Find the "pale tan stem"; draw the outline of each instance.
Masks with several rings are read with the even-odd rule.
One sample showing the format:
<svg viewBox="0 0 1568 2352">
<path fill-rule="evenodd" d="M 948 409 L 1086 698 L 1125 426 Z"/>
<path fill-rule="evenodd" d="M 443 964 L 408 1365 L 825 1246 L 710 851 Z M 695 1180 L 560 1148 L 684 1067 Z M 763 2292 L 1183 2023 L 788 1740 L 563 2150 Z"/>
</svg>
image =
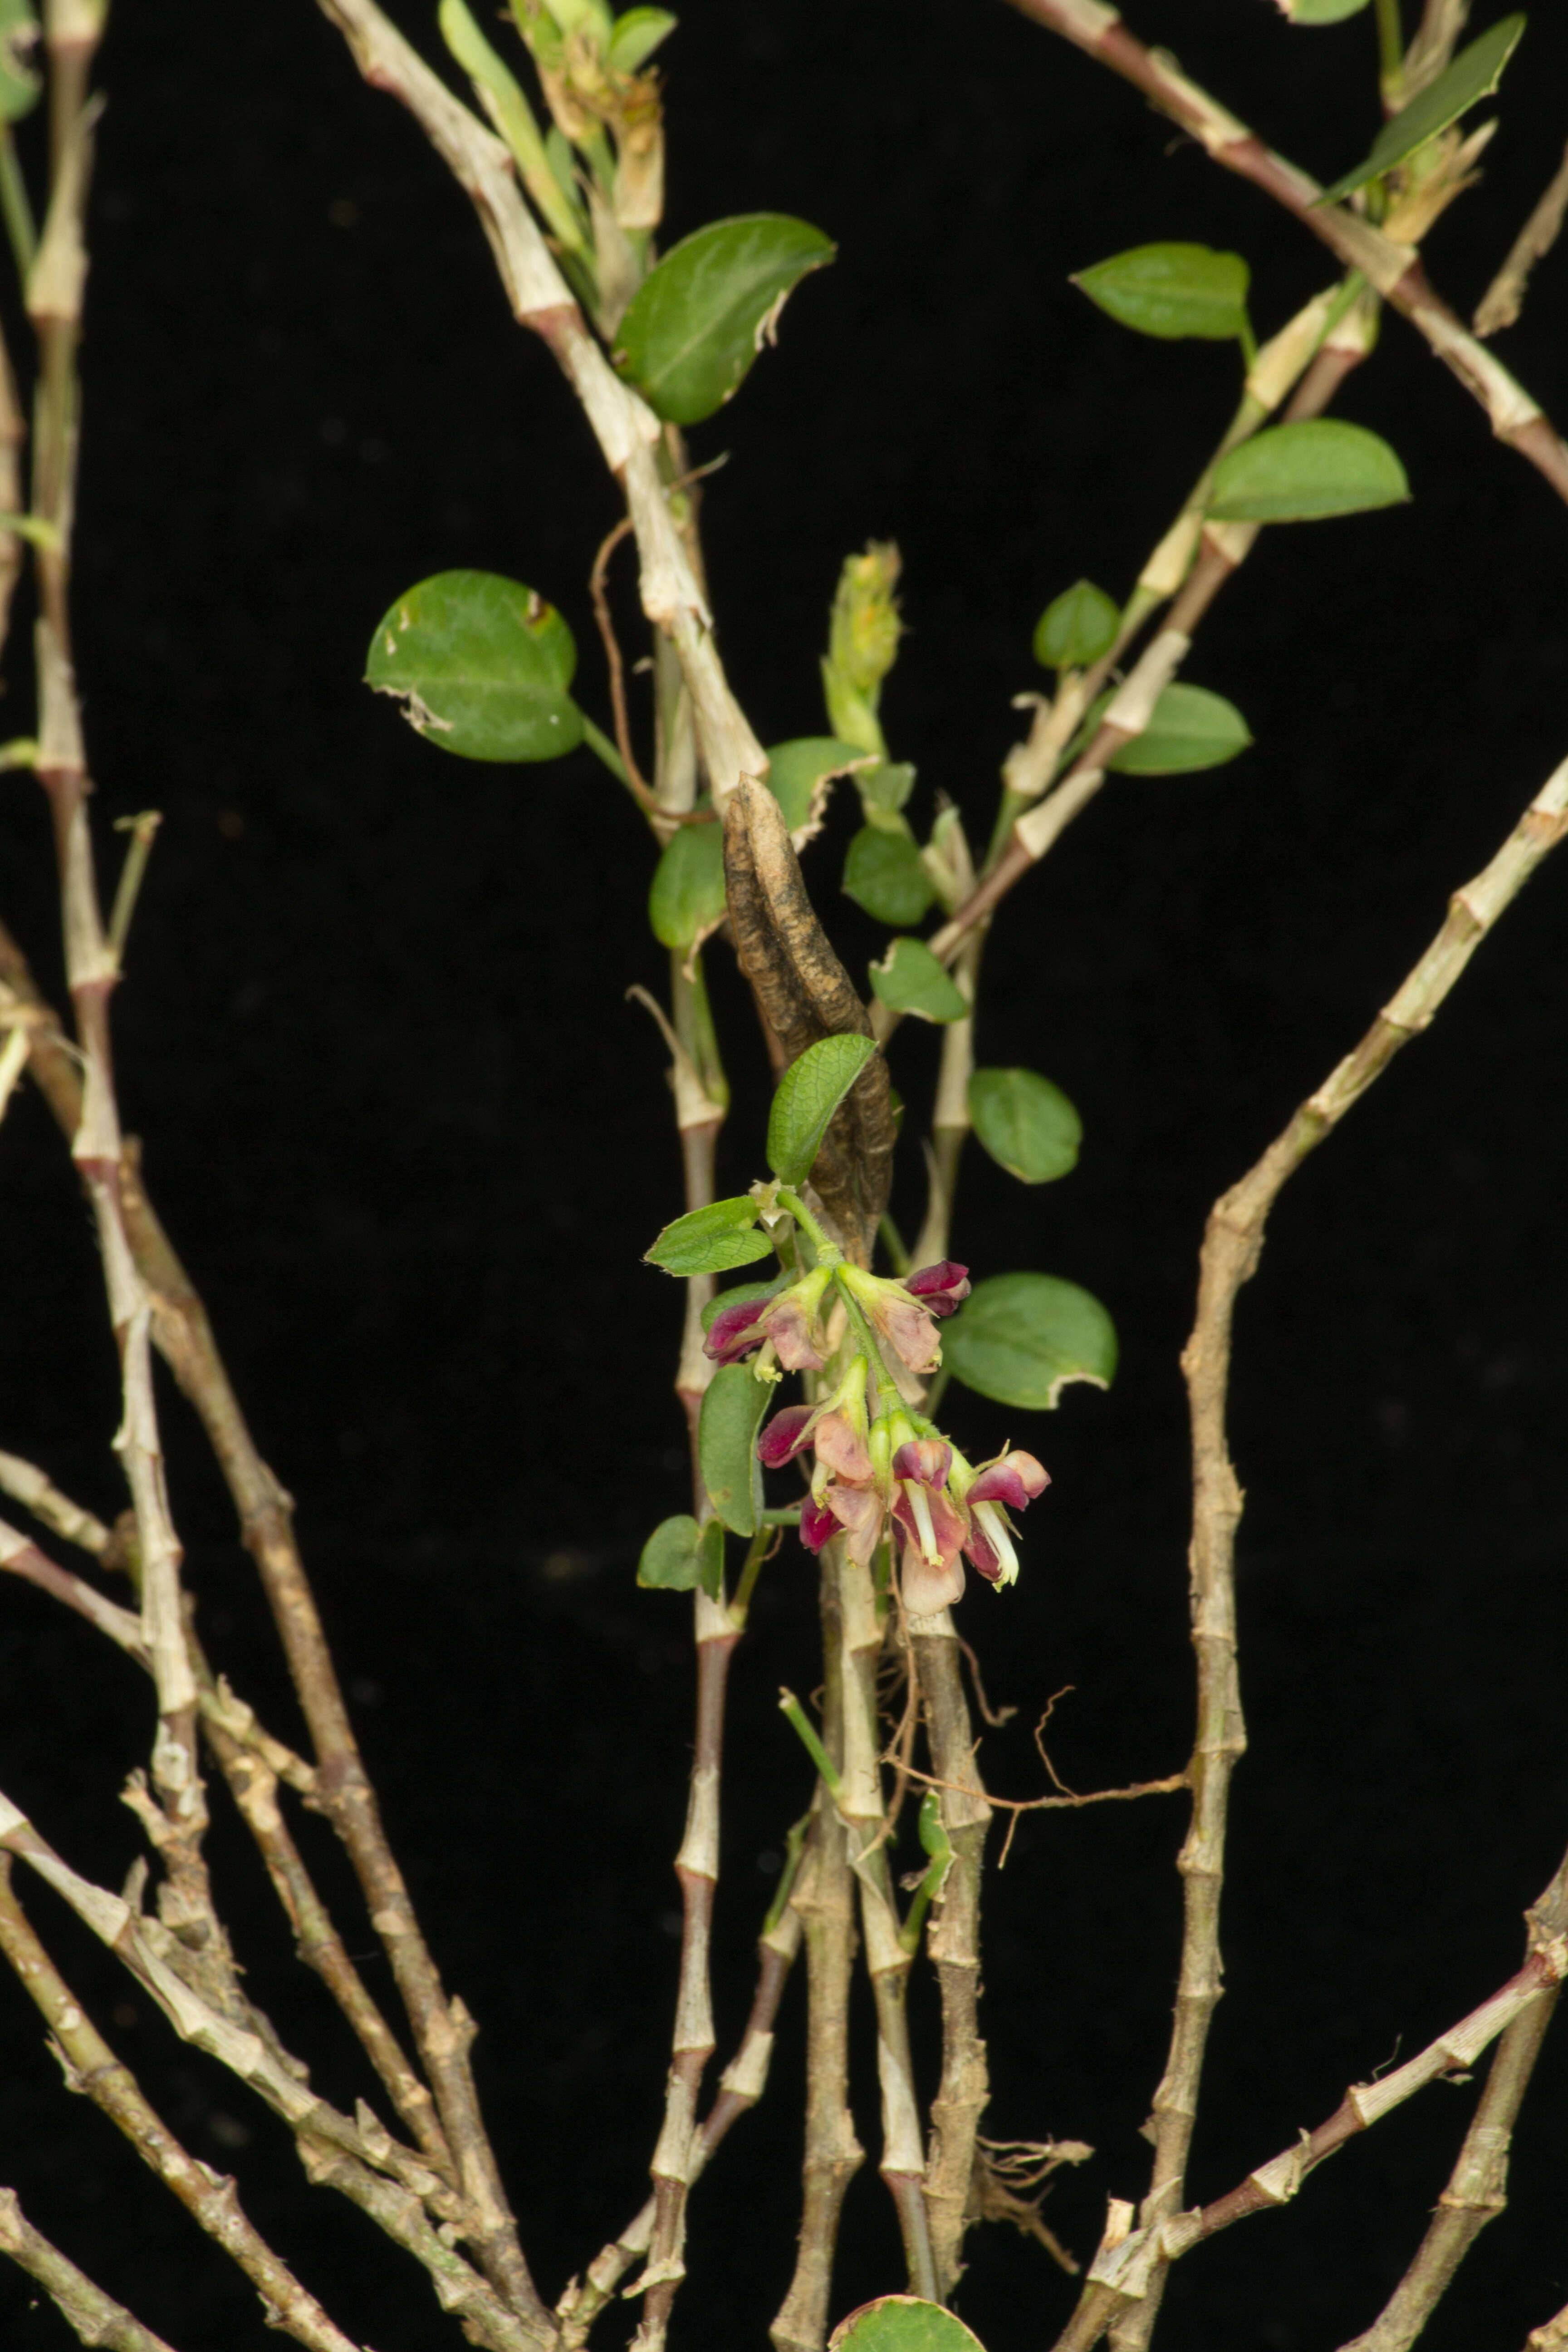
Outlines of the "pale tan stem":
<svg viewBox="0 0 1568 2352">
<path fill-rule="evenodd" d="M 1555 2316 L 1532 2332 L 1527 2340 L 1525 2352 L 1568 2352 L 1568 2305 L 1564 2305 Z"/>
<path fill-rule="evenodd" d="M 1559 237 L 1568 208 L 1568 151 L 1565 147 L 1563 161 L 1509 253 L 1501 268 L 1476 310 L 1473 322 L 1476 335 L 1486 338 L 1515 323 L 1521 312 L 1530 277 L 1536 264 L 1550 251 Z"/>
<path fill-rule="evenodd" d="M 106 2352 L 172 2352 L 172 2347 L 102 2290 L 26 2221 L 14 2190 L 0 2188 L 0 2251 L 34 2279 L 53 2301 L 81 2343 Z"/>
<path fill-rule="evenodd" d="M 101 1521 L 60 1492 L 40 1468 L 16 1456 L 0 1451 L 0 1490 L 25 1507 L 39 1521 L 64 1540 L 101 1559 L 110 1551 L 114 1539 L 111 1532 Z"/>
<path fill-rule="evenodd" d="M 0 1569 L 17 1576 L 46 1591 L 88 1621 L 145 1667 L 152 1670 L 140 1616 L 102 1595 L 82 1579 L 60 1568 L 24 1534 L 0 1520 Z"/>
<path fill-rule="evenodd" d="M 944 1026 L 928 1170 L 929 1188 L 926 1215 L 914 1246 L 913 1262 L 916 1267 L 935 1265 L 947 1256 L 959 1170 L 971 1123 L 968 1100 L 969 1083 L 973 1070 L 973 1013 Z M 986 928 L 981 924 L 965 940 L 952 971 L 955 983 L 971 1007 L 975 1000 Z"/>
<path fill-rule="evenodd" d="M 992 1814 L 974 1758 L 974 1738 L 963 1685 L 957 1637 L 947 1612 L 931 1620 L 911 1618 L 910 1635 L 934 1774 L 942 1782 L 942 1816 L 953 1850 L 953 1863 L 933 1911 L 926 1942 L 939 1979 L 942 2016 L 942 2073 L 933 2102 L 924 2193 L 940 2294 L 946 2300 L 963 2270 L 962 2249 L 980 2122 L 990 2095 L 986 2051 L 977 2022 L 980 1978 L 980 1894 L 984 1842 Z"/>
</svg>

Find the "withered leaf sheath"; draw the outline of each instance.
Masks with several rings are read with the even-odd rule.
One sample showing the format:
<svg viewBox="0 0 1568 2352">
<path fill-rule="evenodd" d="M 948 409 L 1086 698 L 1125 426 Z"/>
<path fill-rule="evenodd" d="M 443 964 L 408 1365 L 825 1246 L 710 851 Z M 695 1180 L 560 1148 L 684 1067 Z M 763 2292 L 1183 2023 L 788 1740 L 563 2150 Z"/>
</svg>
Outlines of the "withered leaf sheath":
<svg viewBox="0 0 1568 2352">
<path fill-rule="evenodd" d="M 782 811 L 767 787 L 744 780 L 730 799 L 724 820 L 724 856 L 728 906 L 739 961 L 768 1021 L 792 1062 L 826 1035 L 871 1033 L 868 1013 L 815 913 Z M 869 1062 L 829 1125 L 810 1181 L 847 1248 L 860 1265 L 868 1265 L 877 1226 L 889 1195 L 895 1132 L 886 1062 L 879 1054 Z"/>
</svg>

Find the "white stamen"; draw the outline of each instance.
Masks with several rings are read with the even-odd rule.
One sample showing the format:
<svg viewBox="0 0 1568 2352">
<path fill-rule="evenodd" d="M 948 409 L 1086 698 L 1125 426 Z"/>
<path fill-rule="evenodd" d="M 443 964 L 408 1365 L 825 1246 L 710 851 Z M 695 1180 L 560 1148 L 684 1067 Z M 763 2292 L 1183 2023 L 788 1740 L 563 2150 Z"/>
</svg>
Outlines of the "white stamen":
<svg viewBox="0 0 1568 2352">
<path fill-rule="evenodd" d="M 974 1515 L 1001 1562 L 1000 1582 L 1005 1584 L 1017 1580 L 1018 1559 L 1003 1513 L 994 1503 L 982 1501 L 973 1507 Z"/>
<path fill-rule="evenodd" d="M 902 1484 L 915 1518 L 923 1557 L 929 1565 L 940 1565 L 941 1554 L 935 1537 L 927 1493 L 922 1483 L 913 1480 L 904 1480 Z"/>
</svg>

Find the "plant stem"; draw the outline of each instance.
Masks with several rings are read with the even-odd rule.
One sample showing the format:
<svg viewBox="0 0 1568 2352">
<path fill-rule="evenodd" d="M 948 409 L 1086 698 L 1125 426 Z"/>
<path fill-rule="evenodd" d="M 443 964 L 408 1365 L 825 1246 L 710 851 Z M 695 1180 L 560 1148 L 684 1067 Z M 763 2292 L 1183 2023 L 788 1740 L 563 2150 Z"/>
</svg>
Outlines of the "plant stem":
<svg viewBox="0 0 1568 2352">
<path fill-rule="evenodd" d="M 1402 93 L 1405 57 L 1405 45 L 1399 0 L 1374 0 L 1380 65 L 1380 85 L 1384 111 L 1391 116 L 1398 111 L 1403 101 Z"/>
<path fill-rule="evenodd" d="M 52 2300 L 81 2342 L 103 2347 L 105 2352 L 172 2352 L 172 2347 L 104 2292 L 26 2221 L 14 2190 L 0 2188 L 0 2251 L 28 2273 Z"/>
</svg>

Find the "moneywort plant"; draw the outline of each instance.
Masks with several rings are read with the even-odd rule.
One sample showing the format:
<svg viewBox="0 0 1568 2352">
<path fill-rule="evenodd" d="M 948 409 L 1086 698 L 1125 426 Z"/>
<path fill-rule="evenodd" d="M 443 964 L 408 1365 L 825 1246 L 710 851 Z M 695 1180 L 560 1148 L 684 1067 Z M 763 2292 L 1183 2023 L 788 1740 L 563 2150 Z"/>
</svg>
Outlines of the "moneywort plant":
<svg viewBox="0 0 1568 2352">
<path fill-rule="evenodd" d="M 1436 2214 L 1353 2352 L 1393 2352 L 1414 2342 L 1503 2195 L 1510 2137 L 1568 1960 L 1568 1862 L 1531 1913 L 1520 1969 L 1426 2048 L 1352 2087 L 1324 2121 L 1196 2203 L 1188 2163 L 1219 1985 L 1226 1810 L 1244 1746 L 1234 1552 L 1242 1499 L 1226 1444 L 1232 1324 L 1276 1198 L 1408 1041 L 1427 1026 L 1516 892 L 1568 830 L 1568 761 L 1531 798 L 1361 1037 L 1213 1208 L 1183 1359 L 1191 1423 L 1195 1738 L 1165 1778 L 1081 1797 L 1003 1797 L 984 1787 L 975 1717 L 990 1715 L 952 1612 L 1005 1611 L 1050 1506 L 1049 1423 L 1071 1386 L 1112 1382 L 1112 1318 L 1070 1269 L 971 1264 L 954 1224 L 972 1139 L 1010 1179 L 1056 1183 L 1077 1163 L 1079 1110 L 1047 1072 L 978 1060 L 993 923 L 1066 829 L 1123 777 L 1183 777 L 1237 760 L 1252 732 L 1230 700 L 1184 675 L 1208 610 L 1262 533 L 1400 505 L 1411 494 L 1387 440 L 1329 412 L 1394 310 L 1440 356 L 1499 437 L 1568 499 L 1568 450 L 1481 337 L 1509 322 L 1561 222 L 1565 187 L 1554 183 L 1483 302 L 1473 332 L 1433 290 L 1423 238 L 1474 179 L 1497 91 L 1526 26 L 1508 15 L 1468 37 L 1464 0 L 1429 0 L 1413 27 L 1397 0 L 1280 0 L 1304 40 L 1342 38 L 1377 88 L 1384 123 L 1362 162 L 1326 186 L 1272 152 L 1099 0 L 1016 0 L 1023 13 L 1121 78 L 1327 250 L 1325 283 L 1292 317 L 1237 253 L 1154 241 L 1086 263 L 1075 283 L 1131 333 L 1234 346 L 1235 394 L 1210 457 L 1130 586 L 1066 580 L 1035 623 L 1027 725 L 993 799 L 932 797 L 882 722 L 882 689 L 899 656 L 900 556 L 888 542 L 846 557 L 825 629 L 821 732 L 764 747 L 727 679 L 700 534 L 704 477 L 687 436 L 744 396 L 832 238 L 783 213 L 714 221 L 662 244 L 666 73 L 677 88 L 676 19 L 657 6 L 512 0 L 509 15 L 443 0 L 426 25 L 430 63 L 373 0 L 320 0 L 372 89 L 398 100 L 469 197 L 515 317 L 557 361 L 625 504 L 589 573 L 608 690 L 601 701 L 581 678 L 561 583 L 449 569 L 399 593 L 371 631 L 364 675 L 436 751 L 462 761 L 545 764 L 584 747 L 647 830 L 647 922 L 668 959 L 668 993 L 637 991 L 667 1051 L 686 1197 L 649 1207 L 646 1267 L 685 1286 L 676 1376 L 689 1439 L 690 1507 L 650 1525 L 636 1574 L 641 1587 L 689 1594 L 695 1683 L 677 1995 L 648 2197 L 564 2282 L 535 2278 L 469 2064 L 475 2026 L 446 1989 L 393 1856 L 319 1618 L 283 1487 L 258 1452 L 215 1336 L 121 1132 L 109 1013 L 158 819 L 134 819 L 107 919 L 71 645 L 71 540 L 83 268 L 102 0 L 0 5 L 0 202 L 32 338 L 17 371 L 31 379 L 30 479 L 20 393 L 0 364 L 0 611 L 26 562 L 37 588 L 37 730 L 0 752 L 47 793 L 58 854 L 68 1016 L 0 931 L 0 1111 L 26 1075 L 69 1142 L 102 1258 L 130 1510 L 114 1527 L 63 1494 L 48 1466 L 0 1454 L 0 1484 L 25 1524 L 0 1523 L 0 1566 L 53 1597 L 148 1678 L 153 1717 L 147 1768 L 127 1790 L 148 1850 L 120 1893 L 97 1883 L 0 1794 L 0 1948 L 40 2012 L 68 2083 L 256 2286 L 268 2322 L 313 2352 L 353 2351 L 305 2274 L 247 2214 L 240 2186 L 194 2157 L 78 2000 L 29 1907 L 40 1878 L 139 1984 L 175 2034 L 265 2103 L 292 2136 L 309 2183 L 348 2199 L 380 2231 L 386 2263 L 424 2271 L 423 2315 L 489 2352 L 569 2352 L 601 2325 L 658 2352 L 679 2326 L 689 2217 L 704 2170 L 741 2116 L 768 2095 L 783 2189 L 758 2220 L 795 2269 L 781 2306 L 755 2315 L 779 2352 L 959 2352 L 967 2234 L 1005 2220 L 1054 2254 L 1016 2341 L 1132 2352 L 1151 2341 L 1168 2280 L 1208 2238 L 1297 2199 L 1313 2169 L 1428 2084 L 1488 2063 Z M 1054 2171 L 1093 2152 L 1075 2141 L 998 2142 L 980 2001 L 987 1871 L 1036 1808 L 1173 1795 L 1186 1805 L 1179 1975 L 1167 2061 L 1150 2091 L 1148 2180 L 1138 2204 L 1114 2197 L 1081 2267 L 1038 2206 Z M 779 1822 L 785 1865 L 761 1926 L 751 2011 L 711 2087 L 727 1677 L 763 1572 L 814 1577 L 820 1594 L 820 1676 L 779 1705 L 798 1741 L 798 1787 Z M 153 1356 L 195 1406 L 270 1602 L 311 1752 L 287 1747 L 208 1658 L 183 1580 Z M 226 1780 L 284 1912 L 351 2033 L 374 2100 L 332 2101 L 252 1999 L 214 1892 L 206 1844 L 208 1775 Z M 163 2342 L 0 2192 L 0 2242 L 85 2343 L 157 2352 Z M 834 2278 L 846 2190 L 867 2153 L 854 2088 L 874 2077 L 880 2103 L 875 2154 L 903 2259 L 872 2303 L 846 2312 Z M 737 967 L 755 1009 L 747 1045 L 773 1081 L 766 1132 L 747 1133 L 745 1191 L 716 1197 L 716 1147 L 731 1103 L 709 973 L 716 959 Z M 345 1847 L 397 2015 L 312 1880 L 290 1818 L 300 1805 L 324 1814 Z M 972 1461 L 950 1423 L 951 1382 L 1019 1415 L 1026 1443 Z M 628 663 L 607 593 L 616 551 L 629 541 L 647 625 L 647 655 Z M 793 1974 L 804 1975 L 804 2081 L 770 2086 L 776 2021 Z M 48 174 L 36 208 L 10 128 L 48 91 Z M 886 932 L 863 974 L 849 971 L 829 935 L 843 894 Z M 911 1986 L 934 1983 L 941 2058 L 926 2080 L 910 2018 Z M 933 1093 L 905 1056 L 910 1020 L 940 1032 Z M 924 1180 L 919 1230 L 889 1212 L 898 1160 Z M 829 810 L 855 819 L 839 872 L 828 871 Z M 1568 2311 L 1542 2319 L 1533 2352 L 1568 2347 Z M 861 2031 L 854 1987 L 863 1968 L 874 2032 Z"/>
</svg>

